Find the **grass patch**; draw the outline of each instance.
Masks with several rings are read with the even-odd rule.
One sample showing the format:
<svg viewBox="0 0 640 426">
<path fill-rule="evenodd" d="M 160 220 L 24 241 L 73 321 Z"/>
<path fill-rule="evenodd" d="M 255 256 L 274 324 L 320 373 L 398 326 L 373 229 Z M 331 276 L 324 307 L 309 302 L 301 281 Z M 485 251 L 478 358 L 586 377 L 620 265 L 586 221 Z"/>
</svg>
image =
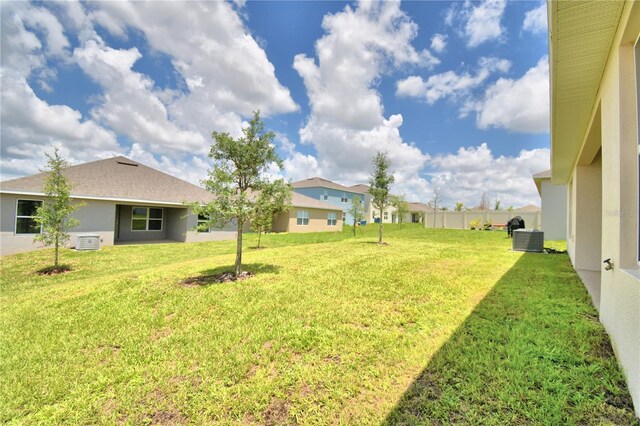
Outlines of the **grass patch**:
<svg viewBox="0 0 640 426">
<path fill-rule="evenodd" d="M 534 423 L 557 424 L 634 423 L 630 397 L 590 299 L 565 256 L 512 252 L 506 233 L 424 229 L 410 224 L 384 227 L 388 247 L 376 245 L 376 226 L 369 226 L 354 239 L 347 227 L 343 233 L 263 235 L 264 250 L 245 250 L 246 270 L 256 274 L 250 280 L 189 287 L 179 284 L 187 278 L 218 275 L 232 268 L 235 242 L 107 247 L 97 252 L 64 252 L 63 257 L 74 269 L 69 273 L 45 277 L 32 273 L 51 258 L 48 250 L 2 258 L 0 304 L 0 422 L 13 424 L 212 423 L 309 424 L 436 423 Z M 257 244 L 256 235 L 246 235 L 247 247 Z"/>
</svg>

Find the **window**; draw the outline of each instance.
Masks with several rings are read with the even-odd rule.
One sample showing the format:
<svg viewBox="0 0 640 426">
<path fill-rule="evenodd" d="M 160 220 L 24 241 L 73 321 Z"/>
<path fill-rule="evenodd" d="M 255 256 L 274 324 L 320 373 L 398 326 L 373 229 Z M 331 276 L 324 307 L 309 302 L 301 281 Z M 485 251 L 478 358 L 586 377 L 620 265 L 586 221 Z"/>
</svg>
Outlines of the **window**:
<svg viewBox="0 0 640 426">
<path fill-rule="evenodd" d="M 197 232 L 203 233 L 210 232 L 210 228 L 204 228 L 206 225 L 208 221 L 208 217 L 206 215 L 200 214 L 199 213 L 197 220 Z"/>
<path fill-rule="evenodd" d="M 329 214 L 328 212 L 327 225 L 330 226 L 335 226 L 337 223 L 337 214 L 334 212 L 330 212 Z"/>
<path fill-rule="evenodd" d="M 34 220 L 37 213 L 37 209 L 42 205 L 42 201 L 32 200 L 17 200 L 15 234 L 37 234 L 41 233 L 41 226 Z"/>
<path fill-rule="evenodd" d="M 297 213 L 297 225 L 307 226 L 309 223 L 309 212 L 306 210 L 298 210 Z"/>
<path fill-rule="evenodd" d="M 348 199 L 345 193 L 342 193 L 341 200 L 342 203 L 347 203 L 348 201 Z"/>
<path fill-rule="evenodd" d="M 163 208 L 133 207 L 132 210 L 132 224 L 131 231 L 162 231 L 163 213 Z"/>
<path fill-rule="evenodd" d="M 342 219 L 343 223 L 346 222 L 346 211 L 343 211 L 342 214 Z"/>
<path fill-rule="evenodd" d="M 385 211 L 383 214 L 384 216 L 384 220 L 388 220 L 388 212 Z"/>
<path fill-rule="evenodd" d="M 326 200 L 324 201 L 328 200 L 328 192 L 325 190 L 323 194 L 321 196 L 321 200 Z"/>
</svg>

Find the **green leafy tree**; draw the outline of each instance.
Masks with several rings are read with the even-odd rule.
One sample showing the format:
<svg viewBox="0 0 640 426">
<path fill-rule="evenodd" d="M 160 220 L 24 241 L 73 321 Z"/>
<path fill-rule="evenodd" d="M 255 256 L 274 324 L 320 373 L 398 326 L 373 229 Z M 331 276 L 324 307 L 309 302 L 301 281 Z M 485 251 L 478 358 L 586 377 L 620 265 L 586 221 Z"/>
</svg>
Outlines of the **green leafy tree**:
<svg viewBox="0 0 640 426">
<path fill-rule="evenodd" d="M 464 207 L 464 204 L 461 202 L 456 202 L 455 207 L 455 211 L 458 212 L 462 211 Z"/>
<path fill-rule="evenodd" d="M 494 210 L 501 210 L 501 202 L 500 200 L 496 200 L 494 206 Z"/>
<path fill-rule="evenodd" d="M 395 179 L 393 175 L 389 170 L 391 164 L 386 153 L 378 152 L 374 158 L 373 163 L 373 170 L 369 180 L 369 192 L 373 198 L 372 202 L 374 207 L 379 210 L 380 214 L 379 229 L 379 243 L 383 243 L 383 213 L 385 209 L 389 204 L 390 200 L 390 186 L 394 183 Z"/>
<path fill-rule="evenodd" d="M 47 167 L 44 171 L 47 175 L 44 185 L 43 191 L 46 197 L 42 204 L 38 207 L 35 220 L 41 227 L 42 232 L 34 237 L 34 241 L 40 241 L 46 246 L 54 245 L 54 268 L 59 269 L 60 247 L 65 245 L 70 240 L 69 230 L 79 225 L 79 220 L 70 216 L 74 211 L 84 205 L 83 203 L 71 203 L 71 184 L 63 174 L 63 170 L 70 165 L 60 154 L 56 147 L 52 155 L 47 153 Z"/>
<path fill-rule="evenodd" d="M 270 183 L 265 184 L 258 197 L 253 216 L 251 222 L 251 226 L 254 231 L 258 232 L 258 238 L 257 247 L 260 248 L 261 238 L 261 234 L 270 230 L 272 226 L 274 217 L 279 214 L 291 209 L 292 195 L 292 184 L 286 183 L 282 178 Z"/>
<path fill-rule="evenodd" d="M 364 216 L 365 212 L 362 200 L 359 196 L 353 196 L 351 207 L 347 211 L 353 218 L 353 232 L 354 238 L 356 235 L 356 226 L 360 221 L 364 220 Z"/>
<path fill-rule="evenodd" d="M 399 224 L 403 222 L 403 218 L 409 213 L 409 206 L 406 200 L 406 196 L 404 195 L 394 196 L 391 199 L 391 204 L 395 209 Z"/>
<path fill-rule="evenodd" d="M 242 136 L 236 139 L 226 133 L 213 132 L 212 136 L 215 141 L 210 148 L 209 157 L 213 159 L 213 168 L 209 171 L 208 178 L 202 181 L 208 191 L 214 194 L 215 199 L 207 204 L 189 203 L 192 212 L 206 217 L 207 221 L 204 226 L 208 228 L 218 228 L 234 221 L 237 227 L 237 243 L 234 275 L 238 276 L 242 274 L 242 244 L 243 228 L 255 213 L 260 198 L 254 195 L 268 189 L 271 184 L 267 178 L 267 170 L 272 163 L 282 169 L 282 161 L 276 151 L 273 141 L 275 134 L 266 130 L 257 110 L 248 126 L 242 130 Z"/>
</svg>

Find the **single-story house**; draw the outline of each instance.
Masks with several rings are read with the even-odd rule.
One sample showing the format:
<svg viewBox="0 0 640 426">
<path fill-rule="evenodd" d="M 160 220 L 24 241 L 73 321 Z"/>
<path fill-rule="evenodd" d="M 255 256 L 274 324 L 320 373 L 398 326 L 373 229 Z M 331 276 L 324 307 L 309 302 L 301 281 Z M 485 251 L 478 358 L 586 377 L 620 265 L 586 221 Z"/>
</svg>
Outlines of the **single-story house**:
<svg viewBox="0 0 640 426">
<path fill-rule="evenodd" d="M 71 196 L 73 202 L 82 202 L 86 204 L 72 214 L 81 222 L 71 233 L 70 246 L 75 247 L 77 235 L 94 234 L 99 236 L 101 246 L 126 242 L 165 241 L 193 242 L 231 239 L 235 238 L 235 225 L 231 224 L 221 229 L 216 229 L 209 232 L 197 232 L 193 230 L 197 224 L 198 217 L 189 213 L 183 202 L 188 201 L 206 202 L 212 200 L 212 194 L 198 186 L 126 158 L 120 156 L 68 167 L 63 173 L 72 184 Z M 37 208 L 45 198 L 43 191 L 46 172 L 0 182 L 1 217 L 0 222 L 0 253 L 5 255 L 42 248 L 42 243 L 33 243 L 33 236 L 41 231 L 33 218 Z"/>
<path fill-rule="evenodd" d="M 203 188 L 121 156 L 67 167 L 63 172 L 72 184 L 71 202 L 84 203 L 73 215 L 81 224 L 71 230 L 70 246 L 75 247 L 78 235 L 87 234 L 97 235 L 102 246 L 127 243 L 158 241 L 196 242 L 235 239 L 236 225 L 231 223 L 222 228 L 205 231 L 195 231 L 198 222 L 206 219 L 190 213 L 184 202 L 207 202 L 213 200 L 213 195 Z M 45 198 L 43 191 L 46 173 L 38 174 L 0 182 L 0 255 L 6 255 L 43 248 L 43 244 L 34 242 L 33 237 L 41 231 L 34 218 L 37 208 Z M 342 231 L 342 210 L 328 204 L 294 192 L 291 210 L 274 218 L 273 231 L 278 232 Z M 250 229 L 246 223 L 245 232 Z"/>
<path fill-rule="evenodd" d="M 552 240 L 566 240 L 567 234 L 567 184 L 555 185 L 551 182 L 551 169 L 533 175 L 533 179 L 536 185 L 539 194 L 541 198 L 541 229 L 544 233 L 545 239 Z"/>
<path fill-rule="evenodd" d="M 640 160 L 640 1 L 562 2 L 548 2 L 551 120 L 551 183 L 568 186 L 567 247 L 571 262 L 590 292 L 601 321 L 610 337 L 613 349 L 626 377 L 636 414 L 640 415 L 640 230 L 639 222 L 640 190 L 639 170 Z"/>
<path fill-rule="evenodd" d="M 292 198 L 292 204 L 293 208 L 287 212 L 281 213 L 274 218 L 272 229 L 273 232 L 298 232 L 342 231 L 343 219 L 343 210 L 331 204 L 301 194 L 293 191 Z"/>
</svg>

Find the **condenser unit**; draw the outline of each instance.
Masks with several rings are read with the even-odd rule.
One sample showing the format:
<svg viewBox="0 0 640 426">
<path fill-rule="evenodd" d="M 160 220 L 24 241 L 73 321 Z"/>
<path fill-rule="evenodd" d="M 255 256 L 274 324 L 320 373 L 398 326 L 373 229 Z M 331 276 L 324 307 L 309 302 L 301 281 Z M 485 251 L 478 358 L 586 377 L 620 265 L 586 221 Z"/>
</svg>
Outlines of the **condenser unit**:
<svg viewBox="0 0 640 426">
<path fill-rule="evenodd" d="M 536 230 L 518 229 L 513 231 L 513 245 L 512 247 L 514 251 L 536 252 L 540 253 L 543 252 L 544 244 L 544 232 Z"/>
<path fill-rule="evenodd" d="M 100 239 L 99 235 L 93 234 L 85 234 L 83 235 L 78 235 L 76 241 L 76 250 L 98 250 L 100 245 Z"/>
</svg>

